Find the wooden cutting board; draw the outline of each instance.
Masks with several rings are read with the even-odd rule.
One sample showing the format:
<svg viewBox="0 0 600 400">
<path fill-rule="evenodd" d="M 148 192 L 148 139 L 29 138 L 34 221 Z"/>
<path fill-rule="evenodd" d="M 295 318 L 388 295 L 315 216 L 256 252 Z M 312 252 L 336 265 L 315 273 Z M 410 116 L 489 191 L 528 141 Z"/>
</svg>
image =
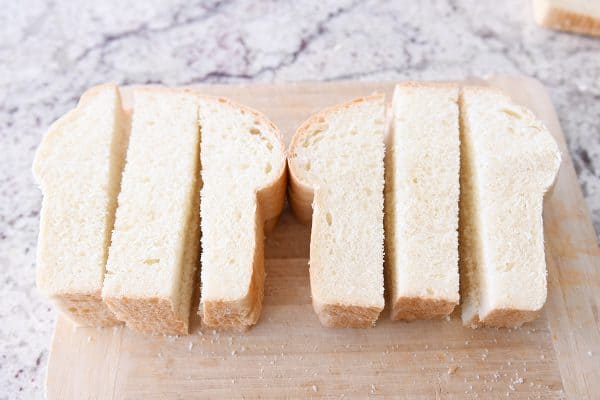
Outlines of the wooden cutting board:
<svg viewBox="0 0 600 400">
<path fill-rule="evenodd" d="M 600 391 L 600 331 L 599 327 L 600 251 L 556 114 L 546 91 L 536 80 L 512 77 L 495 77 L 481 82 L 500 87 L 517 101 L 531 108 L 546 124 L 559 143 L 564 159 L 552 197 L 546 200 L 544 213 L 546 250 L 549 279 L 547 303 L 540 319 L 517 330 L 473 329 L 463 327 L 456 311 L 451 319 L 439 321 L 391 322 L 385 310 L 375 328 L 366 330 L 328 329 L 321 326 L 311 307 L 308 268 L 310 229 L 297 223 L 286 208 L 277 228 L 268 238 L 266 244 L 266 286 L 263 312 L 259 324 L 245 334 L 215 332 L 201 326 L 199 318 L 194 317 L 191 335 L 177 338 L 144 336 L 121 327 L 104 329 L 78 328 L 62 317 L 58 319 L 52 341 L 47 376 L 47 399 L 117 398 L 122 399 L 254 398 L 364 398 L 368 397 L 439 398 L 598 398 Z M 324 107 L 377 91 L 391 95 L 393 83 L 341 82 L 270 85 L 198 86 L 198 91 L 225 96 L 263 111 L 280 127 L 288 142 L 296 127 L 308 116 Z M 131 89 L 125 88 L 124 97 L 130 99 Z"/>
</svg>

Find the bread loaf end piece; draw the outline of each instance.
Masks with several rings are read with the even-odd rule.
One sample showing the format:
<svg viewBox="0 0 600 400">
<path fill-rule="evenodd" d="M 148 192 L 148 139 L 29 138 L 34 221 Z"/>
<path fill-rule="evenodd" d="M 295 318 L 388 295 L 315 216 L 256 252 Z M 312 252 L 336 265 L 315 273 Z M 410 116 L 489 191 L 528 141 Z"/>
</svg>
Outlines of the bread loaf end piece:
<svg viewBox="0 0 600 400">
<path fill-rule="evenodd" d="M 383 171 L 385 111 L 383 94 L 355 100 L 323 111 L 311 117 L 298 129 L 291 142 L 288 161 L 290 169 L 290 203 L 299 219 L 306 221 L 312 215 L 310 254 L 310 277 L 313 306 L 322 324 L 331 327 L 373 327 L 384 305 L 383 290 Z"/>
<path fill-rule="evenodd" d="M 37 255 L 36 281 L 38 289 L 54 300 L 59 309 L 77 324 L 87 326 L 108 326 L 120 323 L 102 300 L 101 291 L 105 274 L 105 267 L 127 144 L 129 120 L 122 108 L 119 92 L 115 85 L 107 84 L 92 88 L 83 95 L 77 107 L 54 123 L 44 137 L 37 151 L 33 166 L 34 175 L 44 194 L 41 211 Z"/>
</svg>

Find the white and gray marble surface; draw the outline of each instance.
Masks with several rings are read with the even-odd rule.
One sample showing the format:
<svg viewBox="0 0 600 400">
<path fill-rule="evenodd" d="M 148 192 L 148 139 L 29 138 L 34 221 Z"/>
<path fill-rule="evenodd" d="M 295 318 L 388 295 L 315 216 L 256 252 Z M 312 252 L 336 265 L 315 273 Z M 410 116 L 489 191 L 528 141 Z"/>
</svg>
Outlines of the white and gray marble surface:
<svg viewBox="0 0 600 400">
<path fill-rule="evenodd" d="M 351 79 L 374 80 L 429 79 L 455 79 L 492 73 L 523 74 L 540 79 L 548 88 L 556 106 L 597 231 L 600 224 L 600 39 L 544 30 L 534 24 L 528 0 L 347 1 L 167 1 L 80 1 L 27 0 L 3 3 L 0 12 L 0 328 L 0 398 L 42 398 L 46 362 L 55 313 L 49 304 L 34 288 L 35 249 L 41 197 L 30 172 L 33 153 L 47 125 L 74 106 L 82 91 L 99 82 L 185 84 L 219 82 L 248 82 Z"/>
</svg>

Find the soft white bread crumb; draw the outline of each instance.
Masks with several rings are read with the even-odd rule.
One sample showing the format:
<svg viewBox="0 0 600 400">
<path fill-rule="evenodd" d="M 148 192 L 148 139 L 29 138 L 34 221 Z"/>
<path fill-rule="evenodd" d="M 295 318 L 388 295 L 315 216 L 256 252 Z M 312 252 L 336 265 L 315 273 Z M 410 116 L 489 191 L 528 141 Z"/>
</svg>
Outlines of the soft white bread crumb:
<svg viewBox="0 0 600 400">
<path fill-rule="evenodd" d="M 156 334 L 187 334 L 194 273 L 197 262 L 199 238 L 199 178 L 199 144 L 198 111 L 196 96 L 185 92 L 162 89 L 139 89 L 134 92 L 134 111 L 129 145 L 108 261 L 103 296 L 110 308 L 132 328 L 138 331 Z"/>
<path fill-rule="evenodd" d="M 278 129 L 261 114 L 221 98 L 200 98 L 199 112 L 201 131 L 201 148 L 200 153 L 202 169 L 201 212 L 202 238 L 201 301 L 200 311 L 205 325 L 232 330 L 244 330 L 257 322 L 261 311 L 265 275 L 264 266 L 264 222 L 273 227 L 284 205 L 286 178 L 285 150 Z"/>
<path fill-rule="evenodd" d="M 497 90 L 483 87 L 465 87 L 460 96 L 461 145 L 460 247 L 461 291 L 463 324 L 473 326 L 482 325 L 502 327 L 517 326 L 536 317 L 546 300 L 546 267 L 545 263 L 542 219 L 543 197 L 554 182 L 561 160 L 557 144 L 542 123 L 528 110 L 515 104 L 506 96 Z"/>
<path fill-rule="evenodd" d="M 458 86 L 450 84 L 420 83 L 407 82 L 396 86 L 393 99 L 391 129 L 388 139 L 386 156 L 385 217 L 386 271 L 390 293 L 391 309 L 391 318 L 407 320 L 429 318 L 441 318 L 452 312 L 459 299 L 458 248 L 459 149 Z"/>
<path fill-rule="evenodd" d="M 597 0 L 533 0 L 534 17 L 537 23 L 543 26 L 551 28 L 596 36 L 600 36 L 600 2 Z"/>
<path fill-rule="evenodd" d="M 105 272 L 105 266 L 127 142 L 128 119 L 121 107 L 121 101 L 116 85 L 101 85 L 88 90 L 82 97 L 77 107 L 52 125 L 43 139 L 37 151 L 33 166 L 34 175 L 44 194 L 40 219 L 36 276 L 38 289 L 55 300 L 59 308 L 79 325 L 102 326 L 120 323 L 100 298 Z"/>
<path fill-rule="evenodd" d="M 385 108 L 383 95 L 374 95 L 337 106 L 314 115 L 302 125 L 294 135 L 290 148 L 289 162 L 291 182 L 290 187 L 290 201 L 296 215 L 303 221 L 310 220 L 312 202 L 312 223 L 310 253 L 310 277 L 313 306 L 322 324 L 334 327 L 367 327 L 373 325 L 384 306 L 383 287 L 383 226 L 384 142 Z"/>
</svg>

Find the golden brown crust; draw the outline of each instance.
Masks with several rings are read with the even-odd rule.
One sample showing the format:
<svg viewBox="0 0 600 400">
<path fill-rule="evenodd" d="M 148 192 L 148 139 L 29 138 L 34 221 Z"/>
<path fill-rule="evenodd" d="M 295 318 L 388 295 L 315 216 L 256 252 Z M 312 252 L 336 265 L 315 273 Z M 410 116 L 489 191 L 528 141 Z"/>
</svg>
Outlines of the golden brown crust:
<svg viewBox="0 0 600 400">
<path fill-rule="evenodd" d="M 600 19 L 594 16 L 582 14 L 558 7 L 554 7 L 548 4 L 539 5 L 540 10 L 536 11 L 536 21 L 542 26 L 555 29 L 594 36 L 600 36 Z"/>
<path fill-rule="evenodd" d="M 264 282 L 264 266 L 255 265 L 255 272 L 246 296 L 243 299 L 235 301 L 225 301 L 225 300 L 205 302 L 203 306 L 202 322 L 209 327 L 236 332 L 242 332 L 247 330 L 257 322 L 260 316 L 262 308 L 262 302 L 264 294 L 264 283 L 259 284 L 259 281 Z M 257 277 L 262 273 L 262 277 Z"/>
<path fill-rule="evenodd" d="M 171 301 L 165 298 L 151 297 L 138 298 L 128 297 L 109 297 L 104 299 L 108 305 L 118 316 L 122 316 L 127 319 L 127 326 L 138 332 L 156 335 L 184 335 L 188 333 L 189 319 L 181 320 L 174 310 L 175 308 Z"/>
<path fill-rule="evenodd" d="M 502 309 L 496 309 L 492 311 L 482 320 L 478 318 L 474 318 L 469 324 L 472 328 L 483 327 L 510 328 L 515 328 L 538 318 L 541 310 L 522 310 L 507 308 Z"/>
<path fill-rule="evenodd" d="M 450 314 L 454 309 L 458 302 L 453 302 L 443 299 L 437 299 L 421 297 L 399 297 L 392 306 L 390 317 L 393 320 L 404 320 L 409 321 L 419 319 L 434 319 L 443 318 Z"/>
<path fill-rule="evenodd" d="M 327 327 L 336 328 L 365 328 L 374 327 L 377 319 L 382 310 L 382 307 L 364 307 L 340 304 L 319 304 L 313 300 L 313 307 L 322 325 Z"/>
</svg>

